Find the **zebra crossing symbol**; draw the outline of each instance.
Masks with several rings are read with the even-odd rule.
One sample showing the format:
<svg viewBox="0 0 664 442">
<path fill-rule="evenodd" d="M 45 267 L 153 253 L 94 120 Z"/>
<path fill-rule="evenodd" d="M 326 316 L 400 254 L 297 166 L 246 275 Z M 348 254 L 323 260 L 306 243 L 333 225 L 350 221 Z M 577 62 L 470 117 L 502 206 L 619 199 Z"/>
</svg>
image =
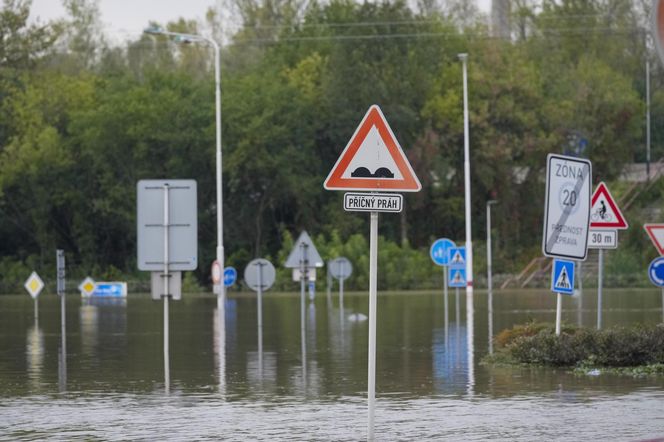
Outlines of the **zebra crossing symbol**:
<svg viewBox="0 0 664 442">
<path fill-rule="evenodd" d="M 551 289 L 553 292 L 565 294 L 573 294 L 574 290 L 574 273 L 575 265 L 574 261 L 562 260 L 555 259 L 554 262 L 552 272 L 552 284 Z"/>
<path fill-rule="evenodd" d="M 466 263 L 466 251 L 465 247 L 454 247 L 449 249 L 449 263 L 450 267 L 465 267 Z"/>
<path fill-rule="evenodd" d="M 460 288 L 466 287 L 466 272 L 465 268 L 451 268 L 449 275 L 449 279 L 448 283 L 449 287 Z"/>
</svg>

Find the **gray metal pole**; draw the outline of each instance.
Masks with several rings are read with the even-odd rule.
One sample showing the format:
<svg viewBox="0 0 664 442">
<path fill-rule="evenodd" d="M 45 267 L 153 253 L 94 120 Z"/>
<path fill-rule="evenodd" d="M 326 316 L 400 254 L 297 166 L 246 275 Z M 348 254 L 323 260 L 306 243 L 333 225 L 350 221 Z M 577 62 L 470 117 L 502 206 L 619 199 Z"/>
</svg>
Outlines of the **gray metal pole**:
<svg viewBox="0 0 664 442">
<path fill-rule="evenodd" d="M 557 293 L 557 300 L 556 317 L 555 332 L 557 336 L 559 336 L 561 332 L 561 326 L 562 304 L 562 295 L 559 293 Z"/>
<path fill-rule="evenodd" d="M 66 334 L 66 310 L 65 279 L 65 262 L 64 251 L 58 249 L 56 253 L 57 279 L 57 292 L 60 297 L 61 311 L 61 348 L 59 370 L 59 391 L 66 391 L 67 377 L 67 357 Z"/>
<path fill-rule="evenodd" d="M 468 54 L 458 54 L 463 66 L 463 92 L 464 114 L 464 172 L 465 206 L 466 268 L 466 293 L 470 300 L 466 302 L 472 302 L 473 288 L 473 259 L 471 221 L 471 193 L 470 170 L 469 145 L 469 121 L 468 98 L 467 65 Z"/>
<path fill-rule="evenodd" d="M 164 330 L 163 345 L 164 369 L 165 389 L 167 393 L 170 389 L 170 368 L 169 345 L 169 297 L 170 293 L 169 280 L 170 276 L 169 271 L 169 225 L 170 221 L 169 216 L 169 188 L 168 184 L 164 184 L 164 211 L 163 215 L 164 225 L 164 262 L 163 287 L 163 326 Z M 222 273 L 223 275 L 223 266 Z"/>
<path fill-rule="evenodd" d="M 370 212 L 370 247 L 369 292 L 369 326 L 368 371 L 368 427 L 367 438 L 370 442 L 374 440 L 375 391 L 376 351 L 376 325 L 377 319 L 376 315 L 377 307 L 377 244 L 378 212 Z"/>
<path fill-rule="evenodd" d="M 603 253 L 603 249 L 598 249 L 598 283 L 597 306 L 597 328 L 599 331 L 602 327 L 602 294 L 603 274 L 604 258 Z"/>
<path fill-rule="evenodd" d="M 262 358 L 263 354 L 262 341 L 262 296 L 263 280 L 262 263 L 259 263 L 259 281 L 257 293 L 257 307 L 258 339 L 258 364 L 259 376 L 262 381 Z"/>
<path fill-rule="evenodd" d="M 301 321 L 301 352 L 302 364 L 303 382 L 306 382 L 306 347 L 305 324 L 305 289 L 307 277 L 307 270 L 308 266 L 307 259 L 307 243 L 301 243 L 300 246 L 302 249 L 302 256 L 300 268 L 301 276 L 301 292 L 300 301 L 301 313 L 300 317 Z"/>
<path fill-rule="evenodd" d="M 650 70 L 649 61 L 650 60 L 646 59 L 646 164 L 647 180 L 650 181 L 650 168 L 651 154 L 650 147 L 651 143 L 650 116 Z"/>
</svg>

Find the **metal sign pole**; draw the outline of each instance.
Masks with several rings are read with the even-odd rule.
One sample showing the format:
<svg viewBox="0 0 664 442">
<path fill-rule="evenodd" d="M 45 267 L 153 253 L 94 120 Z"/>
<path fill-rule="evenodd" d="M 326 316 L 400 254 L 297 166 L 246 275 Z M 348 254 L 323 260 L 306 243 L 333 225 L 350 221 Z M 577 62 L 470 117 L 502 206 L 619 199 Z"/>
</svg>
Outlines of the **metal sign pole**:
<svg viewBox="0 0 664 442">
<path fill-rule="evenodd" d="M 374 440 L 375 389 L 376 342 L 376 327 L 377 279 L 377 242 L 378 212 L 370 212 L 370 258 L 369 281 L 369 332 L 368 365 L 368 434 L 367 438 L 370 442 Z"/>
<path fill-rule="evenodd" d="M 662 292 L 662 321 L 664 324 L 664 289 L 663 287 Z"/>
<path fill-rule="evenodd" d="M 301 289 L 300 303 L 301 309 L 301 313 L 300 317 L 301 321 L 301 355 L 302 361 L 303 383 L 306 379 L 306 347 L 305 324 L 305 289 L 307 277 L 307 269 L 308 265 L 307 260 L 307 244 L 303 242 L 300 246 L 302 249 L 300 269 Z"/>
<path fill-rule="evenodd" d="M 35 326 L 37 326 L 38 322 L 38 297 L 34 298 L 34 312 Z"/>
<path fill-rule="evenodd" d="M 602 327 L 602 294 L 603 272 L 604 258 L 603 253 L 603 249 L 598 249 L 598 280 L 597 315 L 597 328 L 599 331 Z"/>
<path fill-rule="evenodd" d="M 445 345 L 447 349 L 449 335 L 449 306 L 447 286 L 447 266 L 444 267 L 445 279 L 444 305 L 445 315 L 444 319 L 445 339 Z"/>
<path fill-rule="evenodd" d="M 556 319 L 556 326 L 555 324 L 556 329 L 555 332 L 557 336 L 559 336 L 561 331 L 561 326 L 562 304 L 562 295 L 559 293 L 557 293 L 557 298 Z"/>
<path fill-rule="evenodd" d="M 164 192 L 164 212 L 163 216 L 164 222 L 164 272 L 162 276 L 163 280 L 163 327 L 164 339 L 163 344 L 164 366 L 165 388 L 168 393 L 170 386 L 170 374 L 169 351 L 169 263 L 169 188 L 168 184 L 164 184 L 163 188 Z"/>
<path fill-rule="evenodd" d="M 448 267 L 447 265 L 443 267 L 444 271 L 444 293 L 445 299 L 447 302 L 448 294 Z"/>
<path fill-rule="evenodd" d="M 258 366 L 260 379 L 262 380 L 262 351 L 263 353 L 262 344 L 262 300 L 263 278 L 263 267 L 262 263 L 259 263 L 258 270 L 258 278 L 259 280 L 257 294 L 257 307 L 258 337 Z"/>
<path fill-rule="evenodd" d="M 63 250 L 57 249 L 56 253 L 57 279 L 57 293 L 60 297 L 61 307 L 61 346 L 59 370 L 59 391 L 66 391 L 67 356 L 66 339 L 66 308 L 65 285 L 65 258 Z"/>
</svg>

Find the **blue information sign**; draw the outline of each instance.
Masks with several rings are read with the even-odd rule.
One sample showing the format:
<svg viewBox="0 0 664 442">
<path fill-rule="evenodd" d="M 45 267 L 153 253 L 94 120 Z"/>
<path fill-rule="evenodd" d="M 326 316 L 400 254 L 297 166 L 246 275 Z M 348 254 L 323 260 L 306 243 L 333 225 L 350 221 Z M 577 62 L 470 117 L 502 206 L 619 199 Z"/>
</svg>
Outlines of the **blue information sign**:
<svg viewBox="0 0 664 442">
<path fill-rule="evenodd" d="M 446 238 L 440 238 L 435 241 L 431 246 L 430 251 L 430 256 L 432 260 L 436 265 L 443 266 L 447 266 L 449 259 L 449 249 L 456 247 L 455 243 L 451 240 Z"/>
<path fill-rule="evenodd" d="M 551 289 L 553 292 L 572 295 L 574 293 L 575 263 L 574 261 L 555 259 L 554 260 L 552 271 Z"/>
<path fill-rule="evenodd" d="M 451 268 L 449 272 L 448 283 L 449 287 L 457 288 L 461 288 L 466 287 L 466 270 L 464 266 L 459 268 Z"/>
<path fill-rule="evenodd" d="M 650 264 L 648 271 L 648 275 L 650 279 L 653 284 L 659 287 L 664 287 L 664 257 L 655 258 Z"/>
<path fill-rule="evenodd" d="M 224 269 L 223 279 L 225 287 L 229 287 L 235 284 L 237 277 L 237 272 L 235 268 L 229 266 Z"/>
<path fill-rule="evenodd" d="M 449 249 L 448 261 L 448 265 L 452 268 L 466 268 L 466 250 L 465 246 L 463 247 L 454 247 Z"/>
</svg>

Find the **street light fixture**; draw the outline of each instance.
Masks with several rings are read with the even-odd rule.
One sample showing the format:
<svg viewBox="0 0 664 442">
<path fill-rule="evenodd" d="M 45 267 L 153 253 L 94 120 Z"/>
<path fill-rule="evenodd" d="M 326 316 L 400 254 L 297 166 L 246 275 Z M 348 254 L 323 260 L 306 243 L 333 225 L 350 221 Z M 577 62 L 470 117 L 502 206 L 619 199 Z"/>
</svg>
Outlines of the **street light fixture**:
<svg viewBox="0 0 664 442">
<path fill-rule="evenodd" d="M 221 119 L 221 99 L 220 64 L 220 48 L 217 42 L 210 38 L 199 35 L 167 31 L 160 27 L 156 26 L 152 26 L 144 30 L 144 33 L 151 35 L 161 35 L 173 37 L 176 42 L 181 43 L 193 43 L 200 42 L 208 44 L 214 49 L 215 55 L 215 92 L 216 114 L 216 195 L 217 217 L 217 237 L 216 260 L 220 268 L 223 276 L 224 264 L 223 227 L 223 209 L 222 186 L 222 162 L 221 139 L 222 132 Z M 219 294 L 222 299 L 225 295 L 225 288 L 222 276 L 219 286 Z"/>
</svg>

